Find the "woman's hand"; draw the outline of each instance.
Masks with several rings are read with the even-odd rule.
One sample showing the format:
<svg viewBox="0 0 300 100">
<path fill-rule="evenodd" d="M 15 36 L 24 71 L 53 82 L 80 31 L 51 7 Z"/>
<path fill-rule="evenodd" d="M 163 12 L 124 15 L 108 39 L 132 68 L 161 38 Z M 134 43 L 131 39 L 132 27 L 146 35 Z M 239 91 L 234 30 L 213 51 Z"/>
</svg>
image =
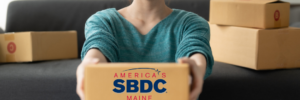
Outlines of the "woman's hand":
<svg viewBox="0 0 300 100">
<path fill-rule="evenodd" d="M 197 100 L 199 96 L 202 91 L 202 89 L 204 78 L 206 67 L 206 61 L 205 57 L 201 54 L 195 54 L 189 58 L 182 58 L 178 59 L 178 63 L 187 63 L 189 66 L 190 70 L 190 74 L 192 78 L 190 86 L 190 93 L 189 100 Z"/>
<path fill-rule="evenodd" d="M 79 96 L 81 100 L 84 100 L 84 69 L 86 65 L 91 64 L 95 64 L 99 63 L 99 59 L 95 59 L 95 58 L 93 59 L 89 59 L 83 60 L 81 64 L 78 66 L 76 74 L 77 76 L 77 82 L 76 91 Z"/>
<path fill-rule="evenodd" d="M 86 53 L 85 57 L 79 66 L 78 66 L 76 74 L 77 78 L 77 82 L 76 91 L 79 96 L 81 100 L 84 100 L 84 70 L 86 65 L 93 64 L 102 63 L 106 63 L 107 61 L 104 55 L 97 49 L 91 49 Z"/>
</svg>

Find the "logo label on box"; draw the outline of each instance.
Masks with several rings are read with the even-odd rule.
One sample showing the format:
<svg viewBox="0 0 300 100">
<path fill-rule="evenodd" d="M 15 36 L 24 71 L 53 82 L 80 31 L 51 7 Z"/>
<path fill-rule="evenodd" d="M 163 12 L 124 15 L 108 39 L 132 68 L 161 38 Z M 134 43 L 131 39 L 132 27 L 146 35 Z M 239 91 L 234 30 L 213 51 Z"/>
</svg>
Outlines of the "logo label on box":
<svg viewBox="0 0 300 100">
<path fill-rule="evenodd" d="M 9 53 L 14 53 L 16 50 L 16 46 L 14 42 L 10 42 L 9 44 L 8 42 L 7 49 Z"/>
<path fill-rule="evenodd" d="M 159 73 L 162 72 L 157 69 L 153 68 L 133 68 L 131 69 L 127 69 L 120 73 L 115 73 L 113 77 L 115 78 L 113 84 L 115 87 L 115 88 L 111 90 L 116 93 L 149 93 L 153 92 L 160 93 L 167 93 L 166 88 L 163 86 L 167 84 L 167 82 L 163 79 L 166 78 L 166 74 L 165 72 Z M 142 95 L 144 96 L 136 95 L 127 95 L 127 100 L 150 100 L 152 99 L 152 95 Z M 136 72 L 127 72 L 132 70 L 151 70 L 156 72 L 140 72 L 142 73 Z M 154 79 L 155 81 L 152 80 Z"/>
<path fill-rule="evenodd" d="M 280 14 L 279 10 L 276 10 L 274 13 L 274 17 L 275 21 L 278 21 L 280 18 Z"/>
</svg>

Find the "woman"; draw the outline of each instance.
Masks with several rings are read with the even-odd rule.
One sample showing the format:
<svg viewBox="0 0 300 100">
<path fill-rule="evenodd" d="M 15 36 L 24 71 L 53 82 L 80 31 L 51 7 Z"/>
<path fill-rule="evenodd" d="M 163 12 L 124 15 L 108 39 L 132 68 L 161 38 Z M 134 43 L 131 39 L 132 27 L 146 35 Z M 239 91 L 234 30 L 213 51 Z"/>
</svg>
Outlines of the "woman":
<svg viewBox="0 0 300 100">
<path fill-rule="evenodd" d="M 196 14 L 182 10 L 176 9 L 171 9 L 167 7 L 164 0 L 133 0 L 132 4 L 119 10 L 112 8 L 100 11 L 91 16 L 86 22 L 85 31 L 86 40 L 83 47 L 82 54 L 82 63 L 78 66 L 77 73 L 77 93 L 82 100 L 84 99 L 83 88 L 83 74 L 84 66 L 88 64 L 112 62 L 172 62 L 185 63 L 189 64 L 191 71 L 191 85 L 190 100 L 196 100 L 201 92 L 204 79 L 210 75 L 213 63 L 214 63 L 209 43 L 210 35 L 209 25 L 206 20 Z"/>
</svg>

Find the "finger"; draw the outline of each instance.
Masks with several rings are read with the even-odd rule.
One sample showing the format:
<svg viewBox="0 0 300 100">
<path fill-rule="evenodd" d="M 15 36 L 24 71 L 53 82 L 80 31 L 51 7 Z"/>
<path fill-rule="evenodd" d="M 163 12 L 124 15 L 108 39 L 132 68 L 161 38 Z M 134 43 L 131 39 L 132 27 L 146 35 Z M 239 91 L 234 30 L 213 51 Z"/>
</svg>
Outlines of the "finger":
<svg viewBox="0 0 300 100">
<path fill-rule="evenodd" d="M 190 96 L 190 100 L 196 100 L 198 97 L 201 91 L 201 86 L 198 84 L 201 84 L 199 80 L 199 78 L 197 74 L 200 74 L 195 71 L 199 69 L 195 68 L 197 67 L 197 65 L 195 61 L 194 60 L 190 60 L 189 58 L 184 57 L 179 59 L 178 58 L 178 63 L 188 63 L 189 65 L 190 72 L 192 77 L 192 83 L 190 89 L 191 87 Z"/>
<path fill-rule="evenodd" d="M 192 78 L 194 79 L 192 83 L 191 89 L 192 89 L 190 93 L 190 97 L 196 99 L 197 99 L 197 98 L 200 94 L 202 90 L 201 91 L 202 87 L 202 81 L 197 81 L 200 79 Z"/>
<path fill-rule="evenodd" d="M 98 59 L 93 59 L 90 61 L 94 64 L 96 64 L 100 62 L 100 60 Z"/>
<path fill-rule="evenodd" d="M 84 100 L 84 67 L 88 64 L 96 64 L 100 62 L 100 60 L 98 59 L 90 59 L 92 60 L 84 61 L 85 62 L 81 65 L 80 65 L 82 69 L 81 70 L 80 75 L 78 75 L 77 80 L 78 78 L 77 83 L 77 93 L 79 96 L 81 100 Z"/>
<path fill-rule="evenodd" d="M 81 100 L 84 100 L 84 96 L 83 85 L 83 81 L 82 77 L 78 79 L 80 80 L 77 81 L 77 86 L 76 91 Z"/>
<path fill-rule="evenodd" d="M 187 57 L 183 57 L 181 58 L 180 58 L 176 61 L 181 64 L 183 63 L 187 63 L 188 58 Z"/>
<path fill-rule="evenodd" d="M 191 100 L 193 100 L 198 99 L 196 98 L 200 95 L 200 91 L 197 91 L 200 89 L 196 90 L 194 87 L 194 89 L 190 94 L 190 96 Z"/>
<path fill-rule="evenodd" d="M 194 79 L 191 87 L 192 87 L 191 94 L 190 92 L 190 97 L 191 97 L 195 98 L 199 96 L 201 92 L 202 86 L 198 85 L 201 84 L 200 81 L 194 81 L 197 79 Z"/>
<path fill-rule="evenodd" d="M 185 57 L 183 58 L 178 59 L 178 63 L 182 63 L 180 64 L 184 63 L 188 63 L 189 67 L 189 69 L 190 71 L 191 72 L 191 65 L 190 67 L 191 64 L 190 65 L 188 61 L 189 59 Z M 192 81 L 193 79 L 191 74 L 190 72 L 190 74 L 189 77 L 189 84 L 191 87 Z"/>
<path fill-rule="evenodd" d="M 197 98 L 199 95 L 201 91 L 201 85 L 200 85 L 202 81 L 199 80 L 199 75 L 197 74 L 200 74 L 195 71 L 198 70 L 197 67 L 196 62 L 193 60 L 186 60 L 187 63 L 189 63 L 190 67 L 191 74 L 193 79 L 192 80 L 191 90 L 190 95 L 191 100 L 193 100 L 197 99 Z"/>
<path fill-rule="evenodd" d="M 190 77 L 189 78 L 194 78 L 193 76 L 196 76 L 194 73 L 196 73 L 196 72 L 194 72 L 195 70 L 194 68 L 196 66 L 196 63 L 194 61 L 189 59 L 190 59 L 185 57 L 183 58 L 178 59 L 178 63 L 187 63 L 189 65 L 189 69 L 190 69 Z M 196 77 L 195 78 L 196 78 Z"/>
<path fill-rule="evenodd" d="M 191 92 L 190 93 L 190 98 L 193 100 L 197 99 L 201 92 L 201 88 L 197 87 L 198 86 L 193 86 L 193 87 Z M 194 85 L 196 83 L 192 84 Z"/>
<path fill-rule="evenodd" d="M 78 90 L 77 89 L 77 93 L 80 99 L 80 100 L 84 100 L 84 96 L 82 91 Z"/>
<path fill-rule="evenodd" d="M 84 100 L 85 97 L 84 92 L 84 78 L 82 79 L 82 83 L 81 87 L 82 93 L 81 100 Z"/>
</svg>

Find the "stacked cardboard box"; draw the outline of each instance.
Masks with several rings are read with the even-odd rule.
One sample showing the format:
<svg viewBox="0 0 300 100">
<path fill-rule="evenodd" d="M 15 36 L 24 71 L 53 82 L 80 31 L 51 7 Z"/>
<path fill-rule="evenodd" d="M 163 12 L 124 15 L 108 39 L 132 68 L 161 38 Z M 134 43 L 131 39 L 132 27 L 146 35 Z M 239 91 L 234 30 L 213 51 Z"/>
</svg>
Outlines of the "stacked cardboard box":
<svg viewBox="0 0 300 100">
<path fill-rule="evenodd" d="M 218 61 L 236 65 L 253 69 L 258 70 L 280 69 L 291 68 L 295 68 L 300 67 L 300 38 L 300 29 L 288 27 L 289 25 L 289 17 L 290 5 L 289 3 L 277 0 L 211 0 L 210 9 L 211 46 L 215 60 Z"/>
<path fill-rule="evenodd" d="M 77 40 L 77 32 L 75 31 L 48 31 L 46 32 L 20 32 L 12 33 L 0 34 L 0 63 L 17 62 L 28 62 L 46 60 L 52 60 L 65 59 L 76 58 L 78 57 Z"/>
</svg>

